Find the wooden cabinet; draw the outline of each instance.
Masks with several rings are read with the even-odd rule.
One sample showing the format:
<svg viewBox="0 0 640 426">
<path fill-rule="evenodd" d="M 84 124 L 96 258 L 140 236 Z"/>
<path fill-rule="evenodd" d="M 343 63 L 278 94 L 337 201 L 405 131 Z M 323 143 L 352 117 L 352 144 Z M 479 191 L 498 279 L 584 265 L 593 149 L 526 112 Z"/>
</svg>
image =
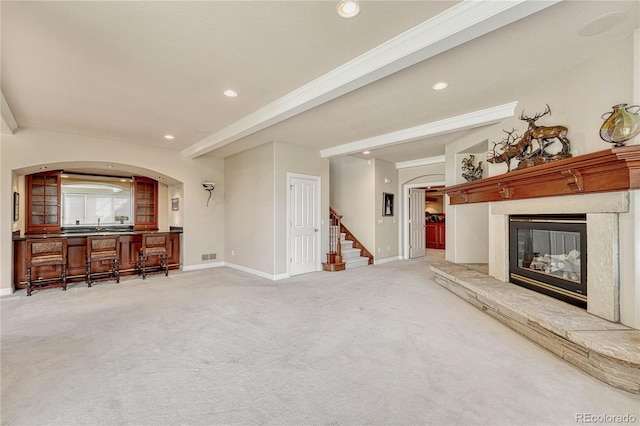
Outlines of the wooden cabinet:
<svg viewBox="0 0 640 426">
<path fill-rule="evenodd" d="M 61 181 L 61 171 L 43 173 L 27 175 L 26 186 L 27 197 L 26 202 L 26 233 L 46 233 L 59 232 L 61 228 L 61 206 L 62 202 Z M 134 177 L 134 230 L 158 230 L 158 182 L 152 179 L 141 177 Z"/>
<path fill-rule="evenodd" d="M 26 209 L 26 231 L 30 233 L 37 232 L 55 232 L 60 230 L 61 218 L 60 212 L 61 202 L 61 190 L 60 171 L 41 173 L 27 176 L 26 190 L 27 194 Z"/>
<path fill-rule="evenodd" d="M 157 211 L 158 201 L 158 189 L 157 182 L 149 178 L 137 177 L 134 180 L 134 230 L 154 230 L 158 229 L 157 223 L 158 209 Z"/>
<path fill-rule="evenodd" d="M 426 225 L 426 248 L 441 249 L 445 249 L 445 222 L 428 222 Z"/>
<path fill-rule="evenodd" d="M 69 236 L 67 240 L 67 283 L 85 282 L 85 267 L 87 236 Z M 137 275 L 137 260 L 138 252 L 141 246 L 142 235 L 138 233 L 120 235 L 120 276 Z M 26 288 L 26 239 L 14 240 L 14 285 L 16 289 Z M 170 232 L 168 246 L 168 261 L 170 270 L 179 269 L 180 263 L 180 244 L 181 232 Z M 56 266 L 40 266 L 34 268 L 33 273 L 34 277 L 49 279 L 60 277 L 60 269 Z M 93 272 L 107 272 L 111 267 L 111 261 L 106 261 L 101 263 L 96 262 L 92 267 Z M 159 262 L 155 259 L 147 263 L 151 267 L 157 266 Z M 57 285 L 55 281 L 51 283 Z"/>
</svg>

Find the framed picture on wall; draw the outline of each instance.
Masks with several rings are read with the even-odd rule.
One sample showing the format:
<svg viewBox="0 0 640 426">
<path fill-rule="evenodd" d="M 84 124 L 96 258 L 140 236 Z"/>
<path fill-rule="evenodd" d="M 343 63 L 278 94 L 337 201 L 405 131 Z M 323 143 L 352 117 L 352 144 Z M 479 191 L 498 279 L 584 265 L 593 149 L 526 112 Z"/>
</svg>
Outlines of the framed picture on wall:
<svg viewBox="0 0 640 426">
<path fill-rule="evenodd" d="M 178 211 L 179 209 L 179 198 L 173 198 L 171 199 L 172 203 L 172 211 Z"/>
<path fill-rule="evenodd" d="M 13 195 L 13 221 L 18 221 L 19 219 L 19 200 L 20 196 L 18 192 L 14 192 Z"/>
<path fill-rule="evenodd" d="M 393 216 L 394 214 L 394 194 L 392 193 L 383 193 L 383 216 Z"/>
</svg>

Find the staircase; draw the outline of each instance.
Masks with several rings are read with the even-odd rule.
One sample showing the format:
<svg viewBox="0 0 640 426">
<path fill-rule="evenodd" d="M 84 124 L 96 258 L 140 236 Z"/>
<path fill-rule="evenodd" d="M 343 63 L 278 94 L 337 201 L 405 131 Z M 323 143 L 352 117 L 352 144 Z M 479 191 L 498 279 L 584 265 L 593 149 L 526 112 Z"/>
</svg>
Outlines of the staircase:
<svg viewBox="0 0 640 426">
<path fill-rule="evenodd" d="M 346 269 L 362 266 L 365 266 L 369 264 L 369 257 L 361 256 L 361 249 L 354 247 L 355 242 L 346 238 L 346 233 L 342 232 L 340 235 L 340 241 L 342 257 Z"/>
<path fill-rule="evenodd" d="M 335 212 L 334 208 L 330 208 L 329 247 L 329 253 L 327 253 L 327 262 L 323 264 L 323 270 L 333 272 L 356 267 L 368 265 L 373 263 L 373 256 L 353 235 L 341 222 L 342 216 Z"/>
</svg>

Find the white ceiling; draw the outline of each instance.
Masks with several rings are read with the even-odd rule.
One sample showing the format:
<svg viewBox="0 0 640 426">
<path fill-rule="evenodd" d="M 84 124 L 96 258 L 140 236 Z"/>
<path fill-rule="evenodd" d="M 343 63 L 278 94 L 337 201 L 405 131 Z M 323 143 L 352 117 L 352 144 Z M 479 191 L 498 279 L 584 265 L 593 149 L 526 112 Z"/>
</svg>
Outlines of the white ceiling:
<svg viewBox="0 0 640 426">
<path fill-rule="evenodd" d="M 640 27 L 639 1 L 564 1 L 520 19 L 511 12 L 476 23 L 472 34 L 459 30 L 446 35 L 447 48 L 438 47 L 427 59 L 408 66 L 400 58 L 391 62 L 392 72 L 373 68 L 340 84 L 337 68 L 439 14 L 450 13 L 464 6 L 454 1 L 362 1 L 362 14 L 348 21 L 335 14 L 336 1 L 301 1 L 92 2 L 4 1 L 0 2 L 2 43 L 1 90 L 19 128 L 41 128 L 176 149 L 186 156 L 210 155 L 224 157 L 275 139 L 322 150 L 518 100 L 518 96 L 563 69 L 578 64 Z M 373 150 L 372 156 L 395 162 L 444 154 L 444 145 L 456 137 L 454 133 Z M 577 30 L 591 20 L 618 9 L 627 15 L 622 24 L 593 37 L 580 37 Z M 300 93 L 314 79 L 329 87 L 326 94 L 317 94 L 309 107 L 301 108 Z M 272 105 L 285 105 L 275 118 L 259 113 Z M 430 86 L 442 79 L 450 83 L 446 91 L 434 92 Z M 239 92 L 237 98 L 226 98 L 221 93 L 230 87 Z M 532 61 L 532 52 L 544 52 L 545 61 Z M 252 117 L 257 117 L 256 126 L 243 126 Z M 163 134 L 175 134 L 175 141 L 164 140 Z M 3 119 L 9 116 L 3 101 Z"/>
</svg>

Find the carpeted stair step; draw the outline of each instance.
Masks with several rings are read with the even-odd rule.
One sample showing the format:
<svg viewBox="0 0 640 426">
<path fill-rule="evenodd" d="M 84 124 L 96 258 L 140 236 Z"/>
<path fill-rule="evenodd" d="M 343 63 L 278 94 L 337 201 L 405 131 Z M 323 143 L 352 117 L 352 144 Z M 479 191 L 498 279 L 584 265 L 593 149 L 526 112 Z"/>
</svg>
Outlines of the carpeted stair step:
<svg viewBox="0 0 640 426">
<path fill-rule="evenodd" d="M 341 252 L 343 259 L 345 262 L 350 259 L 360 257 L 360 249 L 354 248 L 344 248 L 343 246 L 342 250 L 342 254 Z"/>
<path fill-rule="evenodd" d="M 344 259 L 345 263 L 345 268 L 347 269 L 364 266 L 368 265 L 369 259 L 370 258 L 359 256 L 358 257 L 354 257 L 346 259 Z"/>
<path fill-rule="evenodd" d="M 341 242 L 340 240 L 341 248 L 342 250 L 352 248 L 353 246 L 353 241 L 347 240 L 342 240 Z"/>
</svg>

